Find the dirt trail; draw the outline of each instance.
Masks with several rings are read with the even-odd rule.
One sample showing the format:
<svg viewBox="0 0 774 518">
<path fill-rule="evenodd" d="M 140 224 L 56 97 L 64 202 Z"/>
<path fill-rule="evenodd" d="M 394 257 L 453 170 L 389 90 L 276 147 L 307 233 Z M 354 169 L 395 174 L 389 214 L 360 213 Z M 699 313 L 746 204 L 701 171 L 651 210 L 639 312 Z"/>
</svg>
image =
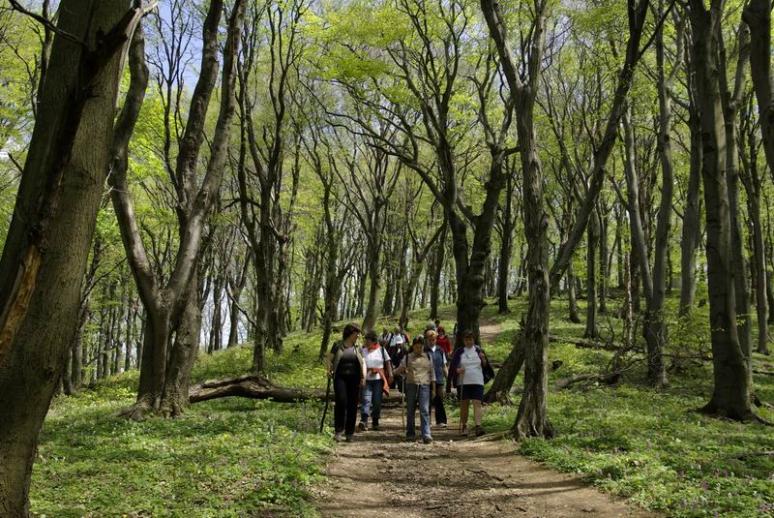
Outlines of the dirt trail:
<svg viewBox="0 0 774 518">
<path fill-rule="evenodd" d="M 484 348 L 495 340 L 501 331 L 501 325 L 495 323 L 481 325 L 479 328 L 480 337 L 480 341 Z"/>
<path fill-rule="evenodd" d="M 525 517 L 644 517 L 655 516 L 626 504 L 585 485 L 577 478 L 550 470 L 517 454 L 513 443 L 502 440 L 476 440 L 460 437 L 454 425 L 446 429 L 433 428 L 434 443 L 404 442 L 400 409 L 391 408 L 384 411 L 381 430 L 358 433 L 352 443 L 341 443 L 327 466 L 328 481 L 315 491 L 316 505 L 322 516 L 331 517 Z"/>
<path fill-rule="evenodd" d="M 340 444 L 327 465 L 327 482 L 314 490 L 315 503 L 321 515 L 327 517 L 478 517 L 547 517 L 554 518 L 586 516 L 593 517 L 657 517 L 589 487 L 576 477 L 556 472 L 517 454 L 515 444 L 504 440 L 470 439 L 459 435 L 455 422 L 445 429 L 432 427 L 434 443 L 405 442 L 401 408 L 384 408 L 379 432 L 369 431 L 356 434 L 353 442 Z M 498 324 L 480 326 L 482 341 L 486 346 L 501 331 Z"/>
</svg>

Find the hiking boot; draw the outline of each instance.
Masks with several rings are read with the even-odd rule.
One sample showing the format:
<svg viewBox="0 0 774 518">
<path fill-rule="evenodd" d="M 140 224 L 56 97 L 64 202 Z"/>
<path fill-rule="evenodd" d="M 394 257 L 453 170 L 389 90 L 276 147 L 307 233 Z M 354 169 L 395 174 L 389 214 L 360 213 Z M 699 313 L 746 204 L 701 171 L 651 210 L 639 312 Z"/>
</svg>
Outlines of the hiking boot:
<svg viewBox="0 0 774 518">
<path fill-rule="evenodd" d="M 478 437 L 484 435 L 485 433 L 484 429 L 479 425 L 478 424 L 475 428 L 475 436 Z"/>
<path fill-rule="evenodd" d="M 363 421 L 361 421 L 358 425 L 357 429 L 362 432 L 366 431 L 368 429 L 366 423 Z"/>
<path fill-rule="evenodd" d="M 341 442 L 344 440 L 344 436 L 342 432 L 337 432 L 334 437 L 334 440 L 337 442 Z"/>
<path fill-rule="evenodd" d="M 443 429 L 447 428 L 447 423 L 443 422 L 445 423 L 438 423 L 437 425 L 438 427 Z"/>
<path fill-rule="evenodd" d="M 429 444 L 433 442 L 433 441 L 432 437 L 428 436 L 424 437 L 423 438 L 423 443 L 425 444 Z"/>
<path fill-rule="evenodd" d="M 345 441 L 348 442 L 352 442 L 353 440 L 353 435 L 346 435 Z"/>
<path fill-rule="evenodd" d="M 379 431 L 380 429 L 379 425 L 377 424 L 373 424 L 371 428 L 372 431 Z"/>
<path fill-rule="evenodd" d="M 408 436 L 407 435 L 405 439 L 406 441 L 407 442 L 414 442 L 416 440 L 416 436 L 412 435 Z"/>
<path fill-rule="evenodd" d="M 460 435 L 462 436 L 466 436 L 467 434 L 467 426 L 463 424 L 460 428 Z"/>
</svg>

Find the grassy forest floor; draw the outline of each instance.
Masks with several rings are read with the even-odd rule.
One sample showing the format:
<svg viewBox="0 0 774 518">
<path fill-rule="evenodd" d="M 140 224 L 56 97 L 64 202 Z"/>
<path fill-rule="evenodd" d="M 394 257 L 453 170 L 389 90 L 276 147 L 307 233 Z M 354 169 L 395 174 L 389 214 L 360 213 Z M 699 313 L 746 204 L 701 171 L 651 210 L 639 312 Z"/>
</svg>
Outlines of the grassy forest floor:
<svg viewBox="0 0 774 518">
<path fill-rule="evenodd" d="M 329 434 L 317 434 L 321 404 L 284 404 L 233 398 L 194 404 L 182 418 L 172 420 L 152 419 L 137 423 L 117 417 L 119 410 L 132 402 L 138 374 L 130 372 L 104 381 L 74 397 L 57 397 L 45 422 L 33 476 L 31 499 L 33 514 L 51 516 L 215 516 L 316 515 L 310 495 L 323 481 L 325 465 L 335 448 Z M 689 322 L 671 322 L 670 386 L 657 392 L 642 385 L 643 372 L 639 363 L 626 373 L 617 387 L 578 384 L 560 391 L 552 386 L 558 379 L 604 370 L 612 355 L 608 351 L 577 348 L 567 343 L 551 343 L 550 358 L 563 364 L 551 374 L 550 416 L 558 436 L 551 441 L 527 440 L 513 446 L 522 454 L 578 477 L 606 492 L 624 497 L 642 508 L 675 516 L 768 516 L 774 512 L 774 433 L 771 428 L 708 418 L 694 411 L 706 402 L 711 388 L 711 363 L 691 359 L 710 348 L 704 307 Z M 315 361 L 320 335 L 296 333 L 288 337 L 284 354 L 269 357 L 270 378 L 280 385 L 324 388 L 324 371 Z M 250 367 L 251 351 L 246 346 L 202 357 L 194 369 L 193 381 L 240 375 Z M 485 321 L 503 330 L 491 343 L 483 343 L 493 361 L 502 361 L 508 353 L 525 301 L 515 300 L 509 316 L 498 316 L 494 305 L 484 308 Z M 583 326 L 566 321 L 566 301 L 556 300 L 552 305 L 551 335 L 571 338 L 582 334 Z M 488 405 L 483 423 L 488 432 L 506 431 L 513 422 L 517 406 Z M 774 403 L 774 376 L 762 374 L 754 376 L 756 395 L 765 402 Z M 604 316 L 600 319 L 602 334 L 620 336 L 620 321 Z M 774 372 L 774 359 L 755 355 L 755 370 Z M 774 420 L 771 406 L 757 409 L 763 418 Z M 447 307 L 441 320 L 451 324 L 453 308 Z M 414 327 L 421 327 L 425 319 L 417 312 Z M 675 301 L 670 301 L 669 315 L 676 315 Z M 450 419 L 456 422 L 457 412 L 453 408 Z M 522 377 L 514 385 L 518 395 Z"/>
</svg>

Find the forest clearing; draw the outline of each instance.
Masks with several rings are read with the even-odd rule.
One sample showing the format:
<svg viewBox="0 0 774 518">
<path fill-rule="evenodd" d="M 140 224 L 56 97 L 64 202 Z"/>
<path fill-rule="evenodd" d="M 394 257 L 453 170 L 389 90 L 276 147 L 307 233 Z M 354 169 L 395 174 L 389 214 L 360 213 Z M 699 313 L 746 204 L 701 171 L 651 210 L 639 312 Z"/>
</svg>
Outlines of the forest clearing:
<svg viewBox="0 0 774 518">
<path fill-rule="evenodd" d="M 774 323 L 774 99 L 770 0 L 0 0 L 0 518 L 39 516 L 679 516 L 774 516 L 774 372 L 770 328 Z"/>
</svg>

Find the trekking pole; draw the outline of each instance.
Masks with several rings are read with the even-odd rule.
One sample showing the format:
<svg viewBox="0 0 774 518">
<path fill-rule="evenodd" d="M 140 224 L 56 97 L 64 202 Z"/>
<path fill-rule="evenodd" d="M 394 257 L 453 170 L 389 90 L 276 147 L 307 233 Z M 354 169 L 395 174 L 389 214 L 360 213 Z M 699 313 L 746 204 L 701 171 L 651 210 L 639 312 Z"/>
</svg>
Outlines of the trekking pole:
<svg viewBox="0 0 774 518">
<path fill-rule="evenodd" d="M 329 403 L 329 398 L 332 380 L 332 376 L 329 375 L 328 378 L 326 391 L 325 398 L 325 402 L 324 409 L 322 417 L 320 424 L 320 433 L 322 433 L 328 409 Z"/>
<path fill-rule="evenodd" d="M 402 387 L 401 394 L 401 407 L 402 427 L 405 432 L 406 424 L 406 420 L 405 397 L 405 378 L 402 378 L 401 383 Z"/>
</svg>

